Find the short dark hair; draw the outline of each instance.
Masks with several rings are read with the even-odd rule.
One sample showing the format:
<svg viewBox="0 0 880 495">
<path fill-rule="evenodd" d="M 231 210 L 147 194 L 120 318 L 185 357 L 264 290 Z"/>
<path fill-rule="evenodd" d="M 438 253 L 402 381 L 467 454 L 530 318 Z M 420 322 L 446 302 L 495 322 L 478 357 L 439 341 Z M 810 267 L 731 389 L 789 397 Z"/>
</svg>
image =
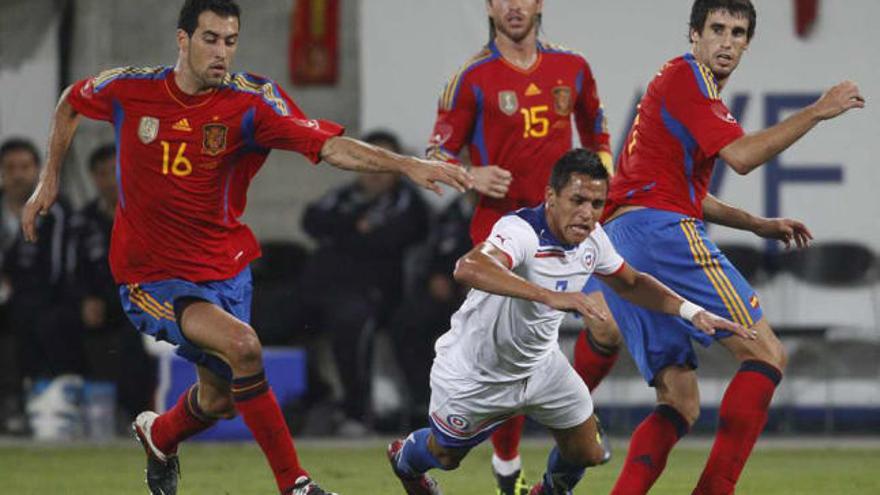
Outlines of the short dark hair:
<svg viewBox="0 0 880 495">
<path fill-rule="evenodd" d="M 234 17 L 238 19 L 240 24 L 240 8 L 234 0 L 186 0 L 180 11 L 178 21 L 177 28 L 183 30 L 191 37 L 198 26 L 198 21 L 200 14 L 206 11 L 210 11 L 222 17 Z"/>
<path fill-rule="evenodd" d="M 109 159 L 114 159 L 116 155 L 116 147 L 115 143 L 106 143 L 93 150 L 89 158 L 89 168 L 90 172 L 95 172 L 99 164 Z"/>
<path fill-rule="evenodd" d="M 561 192 L 569 183 L 573 174 L 577 173 L 587 175 L 594 179 L 603 180 L 608 180 L 609 176 L 607 170 L 603 164 L 599 155 L 592 151 L 582 148 L 576 148 L 567 152 L 557 161 L 552 170 L 549 182 L 550 187 L 557 193 Z"/>
<path fill-rule="evenodd" d="M 391 145 L 391 152 L 400 153 L 402 149 L 398 136 L 392 132 L 387 130 L 374 130 L 363 136 L 362 140 L 367 143 L 372 144 L 376 144 L 382 142 L 387 143 Z"/>
<path fill-rule="evenodd" d="M 720 10 L 725 10 L 734 16 L 743 16 L 747 18 L 749 22 L 747 34 L 747 39 L 751 40 L 754 35 L 756 26 L 756 12 L 755 8 L 750 0 L 695 0 L 691 12 L 688 37 L 690 41 L 690 31 L 695 31 L 698 33 L 702 33 L 708 14 L 713 11 Z"/>
<path fill-rule="evenodd" d="M 0 147 L 0 162 L 5 157 L 7 153 L 18 151 L 27 151 L 33 156 L 35 163 L 39 166 L 41 163 L 41 157 L 37 148 L 31 140 L 20 137 L 14 137 L 6 140 Z"/>
</svg>

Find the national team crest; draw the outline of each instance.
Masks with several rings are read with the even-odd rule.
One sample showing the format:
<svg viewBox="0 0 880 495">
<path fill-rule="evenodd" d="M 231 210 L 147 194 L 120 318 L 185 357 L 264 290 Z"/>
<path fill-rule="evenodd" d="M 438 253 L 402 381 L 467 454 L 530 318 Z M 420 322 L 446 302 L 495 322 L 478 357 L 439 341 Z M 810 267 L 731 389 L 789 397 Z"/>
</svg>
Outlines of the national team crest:
<svg viewBox="0 0 880 495">
<path fill-rule="evenodd" d="M 552 89 L 552 93 L 554 102 L 554 109 L 557 114 L 564 117 L 569 115 L 573 109 L 571 88 L 566 86 L 559 86 Z"/>
<path fill-rule="evenodd" d="M 140 120 L 138 130 L 138 137 L 143 144 L 149 144 L 158 136 L 159 121 L 156 117 L 143 116 Z"/>
<path fill-rule="evenodd" d="M 587 251 L 583 259 L 583 263 L 586 269 L 592 272 L 595 266 L 596 262 L 596 255 L 591 251 Z"/>
<path fill-rule="evenodd" d="M 223 152 L 226 148 L 226 141 L 228 129 L 226 125 L 215 123 L 211 123 L 203 126 L 203 142 L 202 153 L 208 155 L 215 156 Z"/>
<path fill-rule="evenodd" d="M 515 91 L 502 91 L 498 93 L 498 101 L 500 110 L 507 115 L 513 115 L 519 109 L 517 96 Z"/>
</svg>

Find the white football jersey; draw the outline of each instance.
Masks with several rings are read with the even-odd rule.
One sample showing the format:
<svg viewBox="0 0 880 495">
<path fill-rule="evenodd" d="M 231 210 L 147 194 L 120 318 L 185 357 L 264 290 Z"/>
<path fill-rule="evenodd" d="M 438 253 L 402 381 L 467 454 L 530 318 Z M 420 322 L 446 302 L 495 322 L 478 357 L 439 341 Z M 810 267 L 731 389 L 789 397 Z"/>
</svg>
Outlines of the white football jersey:
<svg viewBox="0 0 880 495">
<path fill-rule="evenodd" d="M 557 347 L 558 329 L 566 313 L 537 302 L 493 294 L 472 288 L 461 307 L 451 318 L 451 329 L 439 338 L 435 346 L 436 354 L 434 371 L 450 377 L 467 376 L 479 381 L 512 381 L 528 377 L 536 366 Z M 509 256 L 512 269 L 516 274 L 546 289 L 568 292 L 579 292 L 593 272 L 608 276 L 623 267 L 623 260 L 613 247 L 602 227 L 598 223 L 588 238 L 578 245 L 566 245 L 557 240 L 546 225 L 545 208 L 541 207 L 519 210 L 500 219 L 495 225 L 487 241 Z"/>
</svg>

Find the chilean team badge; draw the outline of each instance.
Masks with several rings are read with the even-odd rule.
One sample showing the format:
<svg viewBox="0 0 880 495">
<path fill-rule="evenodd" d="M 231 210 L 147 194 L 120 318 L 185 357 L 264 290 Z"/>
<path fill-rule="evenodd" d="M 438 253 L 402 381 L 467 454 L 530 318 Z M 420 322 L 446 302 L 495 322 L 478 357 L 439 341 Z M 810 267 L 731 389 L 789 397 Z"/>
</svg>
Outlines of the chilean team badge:
<svg viewBox="0 0 880 495">
<path fill-rule="evenodd" d="M 498 102 L 500 110 L 505 114 L 509 116 L 517 112 L 518 108 L 518 103 L 517 96 L 515 91 L 502 91 L 498 93 Z"/>
<path fill-rule="evenodd" d="M 228 129 L 226 125 L 215 123 L 211 123 L 203 126 L 203 140 L 202 153 L 208 155 L 215 156 L 223 152 L 226 148 L 226 141 Z"/>
<path fill-rule="evenodd" d="M 588 271 L 592 272 L 595 266 L 596 262 L 596 257 L 595 253 L 591 251 L 587 251 L 584 256 L 583 261 L 583 265 Z"/>
<path fill-rule="evenodd" d="M 143 116 L 140 120 L 138 130 L 138 137 L 143 144 L 149 144 L 158 136 L 159 121 L 156 117 Z"/>
</svg>

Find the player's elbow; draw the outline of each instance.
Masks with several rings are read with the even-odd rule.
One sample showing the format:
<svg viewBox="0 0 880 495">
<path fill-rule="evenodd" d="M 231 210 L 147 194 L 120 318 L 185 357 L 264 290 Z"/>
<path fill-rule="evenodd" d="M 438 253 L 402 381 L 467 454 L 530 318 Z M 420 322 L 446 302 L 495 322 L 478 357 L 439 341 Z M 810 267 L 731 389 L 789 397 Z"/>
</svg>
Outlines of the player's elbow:
<svg viewBox="0 0 880 495">
<path fill-rule="evenodd" d="M 454 279 L 459 283 L 468 286 L 472 286 L 477 276 L 477 270 L 474 261 L 467 256 L 463 256 L 456 262 L 453 274 Z"/>
<path fill-rule="evenodd" d="M 737 160 L 733 161 L 725 159 L 725 161 L 731 169 L 732 169 L 738 174 L 743 176 L 748 174 L 754 167 L 749 164 L 742 161 Z"/>
<path fill-rule="evenodd" d="M 69 95 L 73 88 L 73 85 L 69 85 L 71 86 L 66 87 L 59 98 L 58 103 L 56 109 L 56 113 L 67 116 L 75 116 L 76 112 L 72 105 L 70 104 L 69 99 Z"/>
<path fill-rule="evenodd" d="M 722 149 L 718 154 L 725 162 L 732 169 L 739 175 L 746 175 L 758 165 L 749 160 L 747 154 L 744 149 L 746 145 L 738 140 Z"/>
</svg>

